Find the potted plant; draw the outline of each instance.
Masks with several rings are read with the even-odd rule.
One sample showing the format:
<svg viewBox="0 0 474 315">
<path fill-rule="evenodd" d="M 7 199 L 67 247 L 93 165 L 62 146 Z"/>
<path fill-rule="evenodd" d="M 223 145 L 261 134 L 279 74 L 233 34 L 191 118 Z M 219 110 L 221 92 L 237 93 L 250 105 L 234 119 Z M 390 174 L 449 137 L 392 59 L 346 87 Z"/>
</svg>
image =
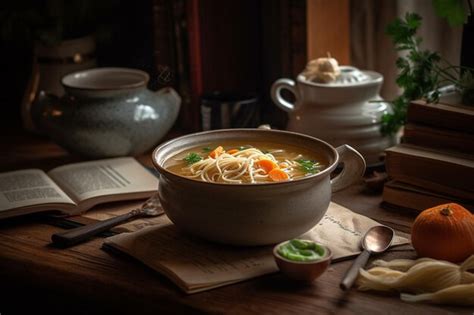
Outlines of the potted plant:
<svg viewBox="0 0 474 315">
<path fill-rule="evenodd" d="M 452 65 L 436 52 L 420 49 L 422 39 L 416 35 L 422 21 L 421 17 L 414 13 L 407 13 L 403 19 L 398 18 L 387 26 L 387 33 L 393 40 L 396 50 L 405 53 L 397 59 L 396 64 L 400 71 L 396 81 L 397 85 L 403 89 L 403 93 L 392 101 L 393 113 L 387 114 L 382 117 L 382 125 L 381 132 L 386 135 L 395 134 L 405 123 L 408 104 L 413 100 L 422 98 L 430 102 L 437 102 L 442 94 L 451 93 L 460 94 L 463 105 L 474 105 L 474 69 L 469 67 Z M 467 17 L 461 0 L 448 1 L 434 0 L 433 4 L 438 15 L 446 18 L 451 25 L 462 25 Z M 472 8 L 468 0 L 470 12 L 472 16 Z"/>
</svg>

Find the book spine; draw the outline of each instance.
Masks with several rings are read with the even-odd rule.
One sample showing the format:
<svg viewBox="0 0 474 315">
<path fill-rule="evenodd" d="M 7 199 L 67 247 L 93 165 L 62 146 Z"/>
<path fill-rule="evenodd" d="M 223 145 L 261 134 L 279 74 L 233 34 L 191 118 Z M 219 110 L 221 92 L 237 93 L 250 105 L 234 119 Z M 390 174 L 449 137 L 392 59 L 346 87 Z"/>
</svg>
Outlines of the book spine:
<svg viewBox="0 0 474 315">
<path fill-rule="evenodd" d="M 460 204 L 464 207 L 474 213 L 474 205 L 448 198 L 422 194 L 422 193 L 399 189 L 387 186 L 384 187 L 382 198 L 383 202 L 381 207 L 386 207 L 395 206 L 418 211 L 422 211 L 429 208 L 442 204 L 456 202 Z"/>
<path fill-rule="evenodd" d="M 387 173 L 390 178 L 403 181 L 410 184 L 421 186 L 429 186 L 428 189 L 441 192 L 442 193 L 446 190 L 454 191 L 459 190 L 474 193 L 474 183 L 471 178 L 474 178 L 474 160 L 471 166 L 461 165 L 439 160 L 420 158 L 420 157 L 397 153 L 387 150 L 386 161 L 385 160 Z"/>
<path fill-rule="evenodd" d="M 178 122 L 180 130 L 190 132 L 198 130 L 198 118 L 197 111 L 193 102 L 192 93 L 192 84 L 190 59 L 193 52 L 189 48 L 189 27 L 187 14 L 191 12 L 187 12 L 190 5 L 190 1 L 184 0 L 172 0 L 174 26 L 176 57 L 176 73 L 178 80 L 178 91 L 182 100 L 180 114 L 178 118 Z M 192 17 L 190 17 L 190 21 L 192 21 Z"/>
<path fill-rule="evenodd" d="M 192 131 L 196 131 L 200 129 L 199 109 L 200 97 L 203 92 L 203 69 L 202 65 L 201 14 L 201 10 L 199 0 L 188 0 L 186 4 L 187 29 L 188 41 L 190 90 L 190 105 L 184 118 L 185 122 Z"/>
<path fill-rule="evenodd" d="M 406 143 L 428 148 L 434 148 L 434 149 L 451 151 L 466 154 L 474 154 L 474 135 L 471 134 L 453 131 L 437 129 L 423 126 L 411 123 L 409 123 L 404 126 L 403 142 Z"/>
<path fill-rule="evenodd" d="M 408 106 L 407 113 L 407 122 L 418 123 L 439 128 L 444 128 L 457 131 L 466 132 L 473 134 L 474 132 L 474 123 L 472 115 L 467 115 L 461 112 L 453 110 L 447 110 L 439 107 L 433 106 L 418 102 L 413 102 Z"/>
<path fill-rule="evenodd" d="M 306 66 L 308 56 L 307 53 L 307 21 L 306 17 L 307 9 L 307 3 L 304 1 L 293 0 L 288 2 L 289 8 L 289 31 L 290 43 L 289 47 L 290 51 L 291 73 L 292 77 L 296 77 Z"/>
</svg>

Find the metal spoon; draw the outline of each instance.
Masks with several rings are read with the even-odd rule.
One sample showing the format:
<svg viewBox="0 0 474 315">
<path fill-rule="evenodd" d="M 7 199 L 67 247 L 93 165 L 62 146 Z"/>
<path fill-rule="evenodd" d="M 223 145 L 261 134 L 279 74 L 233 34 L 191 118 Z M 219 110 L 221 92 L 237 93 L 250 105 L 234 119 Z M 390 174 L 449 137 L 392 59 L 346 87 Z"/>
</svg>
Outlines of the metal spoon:
<svg viewBox="0 0 474 315">
<path fill-rule="evenodd" d="M 147 200 L 139 209 L 135 209 L 125 214 L 102 221 L 72 229 L 61 233 L 54 233 L 51 238 L 53 243 L 59 246 L 65 247 L 77 244 L 86 240 L 93 236 L 132 219 L 145 216 L 157 216 L 164 213 L 157 195 L 154 195 Z"/>
<path fill-rule="evenodd" d="M 378 254 L 384 252 L 391 244 L 393 240 L 395 234 L 394 230 L 386 226 L 381 225 L 379 226 L 375 226 L 369 229 L 364 236 L 361 242 L 361 245 L 364 250 L 357 258 L 352 265 L 348 270 L 344 276 L 340 284 L 341 289 L 346 290 L 350 289 L 355 281 L 359 273 L 359 269 L 365 266 L 369 258 L 370 254 L 374 253 Z"/>
</svg>

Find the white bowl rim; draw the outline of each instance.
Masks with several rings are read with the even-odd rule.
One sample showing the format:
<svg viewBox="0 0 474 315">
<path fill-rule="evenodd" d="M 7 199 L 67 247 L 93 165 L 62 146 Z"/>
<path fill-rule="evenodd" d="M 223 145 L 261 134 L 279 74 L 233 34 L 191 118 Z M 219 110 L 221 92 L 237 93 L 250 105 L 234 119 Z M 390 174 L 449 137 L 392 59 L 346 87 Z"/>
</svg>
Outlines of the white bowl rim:
<svg viewBox="0 0 474 315">
<path fill-rule="evenodd" d="M 144 71 L 138 69 L 115 67 L 99 67 L 89 69 L 76 71 L 68 74 L 64 75 L 61 80 L 61 84 L 66 88 L 71 89 L 81 90 L 102 91 L 108 91 L 128 89 L 136 88 L 146 86 L 149 80 L 149 75 Z M 90 75 L 109 76 L 115 73 L 125 74 L 136 77 L 132 79 L 134 82 L 118 85 L 110 86 L 100 86 L 84 85 L 78 84 L 77 80 L 79 76 L 92 76 Z"/>
</svg>

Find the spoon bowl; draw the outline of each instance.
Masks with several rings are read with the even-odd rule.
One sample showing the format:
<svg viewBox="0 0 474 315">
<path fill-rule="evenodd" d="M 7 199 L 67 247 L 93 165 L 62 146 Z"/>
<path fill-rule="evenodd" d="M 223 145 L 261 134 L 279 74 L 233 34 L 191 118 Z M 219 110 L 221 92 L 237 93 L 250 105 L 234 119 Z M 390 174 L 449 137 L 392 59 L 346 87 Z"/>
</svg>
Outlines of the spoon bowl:
<svg viewBox="0 0 474 315">
<path fill-rule="evenodd" d="M 372 253 L 381 253 L 388 249 L 391 244 L 395 234 L 393 229 L 386 226 L 381 225 L 379 226 L 375 226 L 369 229 L 366 233 L 361 242 L 362 248 Z"/>
<path fill-rule="evenodd" d="M 341 289 L 346 290 L 350 289 L 355 281 L 357 277 L 359 272 L 359 268 L 363 268 L 366 264 L 369 258 L 371 253 L 379 254 L 383 252 L 389 248 L 392 242 L 395 235 L 394 230 L 387 226 L 379 225 L 371 228 L 367 231 L 361 241 L 361 245 L 364 250 L 362 252 L 357 258 L 352 265 L 343 278 L 340 285 Z"/>
<path fill-rule="evenodd" d="M 65 247 L 77 244 L 87 240 L 93 236 L 96 235 L 113 227 L 124 223 L 132 219 L 139 217 L 151 217 L 164 214 L 160 201 L 157 194 L 156 194 L 151 197 L 139 208 L 124 214 L 91 224 L 83 226 L 63 232 L 53 234 L 51 238 L 54 244 L 61 247 Z"/>
<path fill-rule="evenodd" d="M 140 209 L 139 209 L 144 216 L 156 216 L 160 215 L 164 213 L 157 193 L 151 197 L 142 205 Z"/>
</svg>

